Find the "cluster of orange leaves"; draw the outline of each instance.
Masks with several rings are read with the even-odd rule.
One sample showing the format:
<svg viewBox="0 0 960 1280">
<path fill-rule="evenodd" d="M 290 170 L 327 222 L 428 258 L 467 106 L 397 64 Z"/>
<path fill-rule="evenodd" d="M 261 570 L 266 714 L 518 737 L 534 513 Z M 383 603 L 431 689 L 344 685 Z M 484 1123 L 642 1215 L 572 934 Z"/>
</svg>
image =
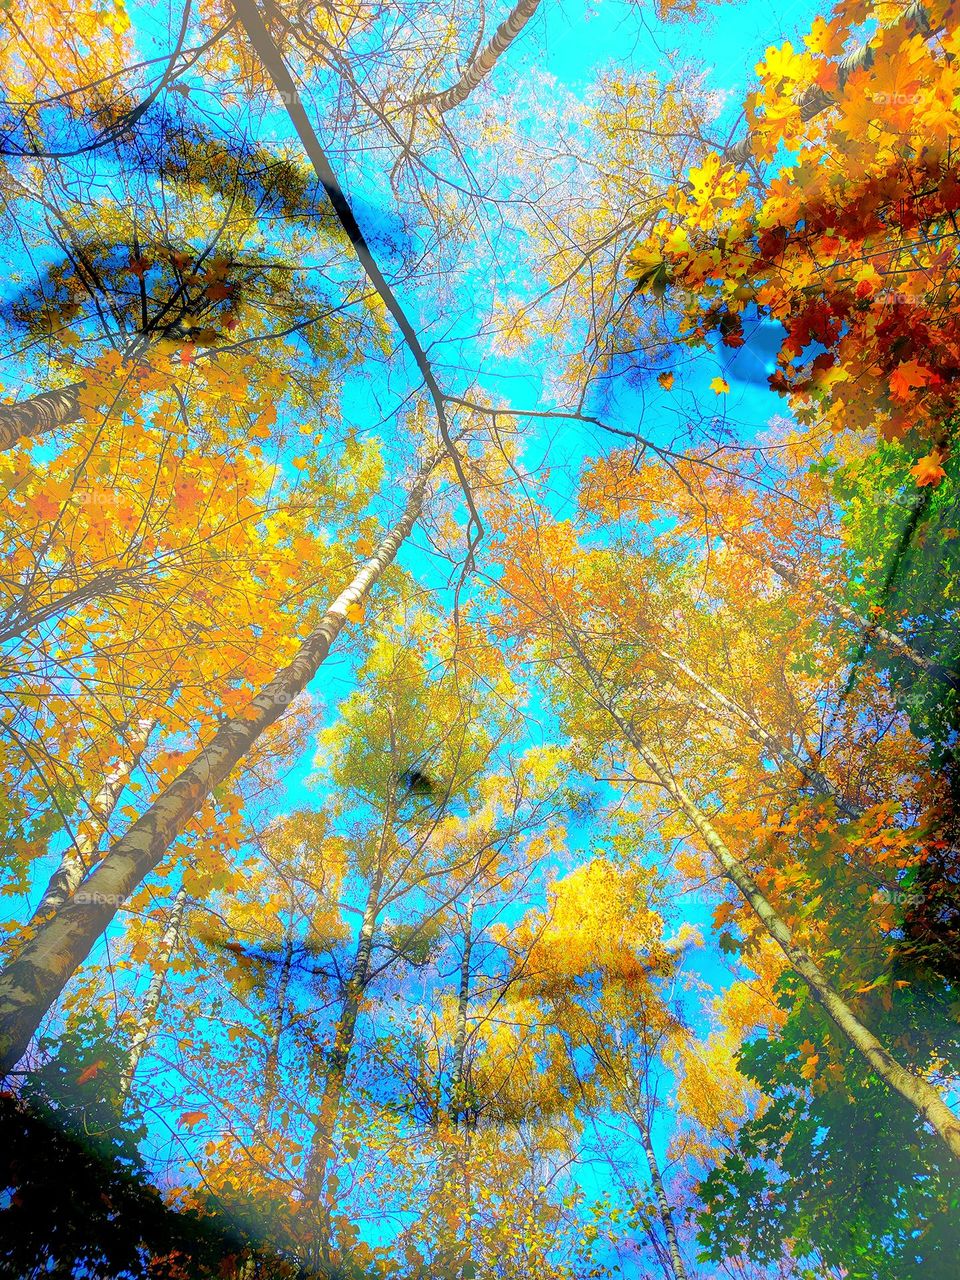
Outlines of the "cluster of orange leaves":
<svg viewBox="0 0 960 1280">
<path fill-rule="evenodd" d="M 788 44 L 769 50 L 757 69 L 760 85 L 745 104 L 754 161 L 776 166 L 759 191 L 749 168 L 718 152 L 710 153 L 673 193 L 668 213 L 633 252 L 628 273 L 654 295 L 670 287 L 683 296 L 685 340 L 698 343 L 714 330 L 729 349 L 742 346 L 757 315 L 778 321 L 787 331 L 770 386 L 790 396 L 801 417 L 825 417 L 836 430 L 879 431 L 888 438 L 910 437 L 929 450 L 912 472 L 919 485 L 939 484 L 960 368 L 960 314 L 953 302 L 960 282 L 960 256 L 955 219 L 960 207 L 960 171 L 956 142 L 960 131 L 960 14 L 954 0 L 934 0 L 911 18 L 901 7 L 881 6 L 865 0 L 843 0 L 829 22 L 817 18 L 800 51 Z M 849 71 L 841 63 L 856 45 L 855 31 L 872 20 L 878 24 L 869 41 L 869 56 Z"/>
</svg>

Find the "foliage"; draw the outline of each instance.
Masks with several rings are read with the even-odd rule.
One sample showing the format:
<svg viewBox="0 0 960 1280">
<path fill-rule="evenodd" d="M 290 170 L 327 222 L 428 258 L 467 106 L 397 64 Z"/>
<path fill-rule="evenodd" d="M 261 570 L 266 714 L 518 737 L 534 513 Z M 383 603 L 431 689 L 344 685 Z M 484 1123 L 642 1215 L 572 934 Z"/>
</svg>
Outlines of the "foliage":
<svg viewBox="0 0 960 1280">
<path fill-rule="evenodd" d="M 783 982 L 780 999 L 789 1014 L 775 1041 L 764 1037 L 746 1044 L 740 1055 L 740 1068 L 772 1100 L 760 1117 L 749 1119 L 739 1130 L 736 1148 L 704 1180 L 699 1239 L 714 1260 L 741 1253 L 760 1264 L 778 1259 L 785 1238 L 800 1259 L 816 1254 L 857 1280 L 951 1276 L 960 1244 L 956 1217 L 960 1187 L 952 1161 L 933 1148 L 928 1134 L 917 1127 L 907 1107 L 857 1064 L 849 1051 L 837 1045 L 820 1011 Z M 896 1007 L 882 1021 L 894 1040 L 899 1030 Z"/>
<path fill-rule="evenodd" d="M 0 820 L 4 842 L 0 1039 L 10 1160 L 0 1204 L 1 1264 L 13 1274 L 257 1280 L 588 1280 L 619 1275 L 682 1280 L 946 1279 L 957 1256 L 960 960 L 956 454 L 958 53 L 955 6 L 842 1 L 804 40 L 766 51 L 745 108 L 746 137 L 718 148 L 717 86 L 677 50 L 702 4 L 613 0 L 601 16 L 528 0 L 484 10 L 466 0 L 312 6 L 202 0 L 171 15 L 134 3 L 3 13 L 0 204 L 9 285 L 0 301 Z M 765 426 L 737 423 L 736 366 L 708 370 L 688 349 L 719 338 L 719 359 L 776 344 L 771 390 L 749 392 Z"/>
<path fill-rule="evenodd" d="M 817 17 L 801 48 L 771 46 L 757 68 L 759 87 L 747 100 L 748 155 L 761 164 L 777 161 L 776 172 L 756 190 L 749 168 L 723 152 L 711 152 L 668 201 L 667 215 L 632 255 L 630 273 L 640 287 L 662 294 L 668 286 L 682 295 L 681 338 L 696 342 L 715 331 L 731 350 L 748 343 L 756 314 L 780 322 L 785 332 L 771 386 L 791 396 L 801 420 L 813 423 L 823 416 L 834 430 L 877 430 L 889 439 L 905 437 L 915 450 L 926 448 L 920 482 L 935 484 L 950 441 L 944 425 L 952 409 L 959 355 L 953 297 L 956 267 L 953 223 L 960 191 L 956 168 L 956 12 L 951 2 L 917 6 L 888 16 L 888 6 L 856 1 L 839 5 L 829 20 Z M 866 53 L 851 54 L 850 46 L 868 23 Z"/>
</svg>

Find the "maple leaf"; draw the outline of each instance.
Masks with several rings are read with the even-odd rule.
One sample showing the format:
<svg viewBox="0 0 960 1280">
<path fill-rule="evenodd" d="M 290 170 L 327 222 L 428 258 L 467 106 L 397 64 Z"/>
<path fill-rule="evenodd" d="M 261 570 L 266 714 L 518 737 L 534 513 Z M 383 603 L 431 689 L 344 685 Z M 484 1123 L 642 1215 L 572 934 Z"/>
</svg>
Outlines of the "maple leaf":
<svg viewBox="0 0 960 1280">
<path fill-rule="evenodd" d="M 833 55 L 837 50 L 837 40 L 836 29 L 839 24 L 835 23 L 828 24 L 824 18 L 818 16 L 814 20 L 808 35 L 804 38 L 804 42 L 811 53 L 829 56 Z"/>
<path fill-rule="evenodd" d="M 714 393 L 719 395 L 728 393 L 730 389 L 729 383 L 722 377 L 718 376 L 713 379 L 710 384 L 710 388 Z"/>
<path fill-rule="evenodd" d="M 182 1126 L 190 1130 L 196 1127 L 196 1125 L 204 1121 L 208 1118 L 208 1112 L 201 1110 L 194 1110 L 182 1114 L 180 1122 Z"/>
<path fill-rule="evenodd" d="M 142 280 L 152 265 L 151 261 L 143 257 L 131 257 L 128 265 L 129 269 L 138 279 Z"/>
<path fill-rule="evenodd" d="M 174 495 L 178 506 L 185 508 L 194 508 L 202 501 L 203 495 L 193 479 L 187 478 L 177 479 L 174 488 Z"/>
<path fill-rule="evenodd" d="M 267 405 L 258 415 L 252 424 L 250 430 L 250 436 L 254 439 L 269 439 L 271 434 L 270 429 L 276 420 L 276 408 L 272 405 Z"/>
<path fill-rule="evenodd" d="M 914 478 L 918 487 L 930 486 L 935 487 L 939 485 L 945 477 L 946 473 L 942 465 L 943 458 L 941 454 L 936 450 L 921 458 L 909 471 Z"/>
<path fill-rule="evenodd" d="M 346 619 L 352 623 L 358 623 L 362 621 L 365 615 L 365 607 L 363 601 L 359 602 L 353 602 L 346 607 L 345 613 Z"/>
<path fill-rule="evenodd" d="M 732 903 L 724 901 L 717 906 L 713 914 L 713 923 L 716 928 L 721 929 L 736 913 L 736 907 Z"/>
<path fill-rule="evenodd" d="M 52 520 L 57 516 L 60 510 L 60 504 L 48 494 L 41 492 L 31 499 L 31 506 L 41 520 Z"/>
<path fill-rule="evenodd" d="M 812 1080 L 816 1074 L 817 1065 L 819 1060 L 819 1055 L 815 1054 L 808 1057 L 801 1068 L 800 1074 L 804 1079 Z"/>
<path fill-rule="evenodd" d="M 675 376 L 672 372 L 665 372 L 658 375 L 657 381 L 663 389 L 669 391 L 674 386 Z"/>
<path fill-rule="evenodd" d="M 90 1066 L 85 1069 L 77 1078 L 77 1084 L 81 1085 L 85 1084 L 94 1079 L 101 1070 L 107 1066 L 106 1059 L 99 1059 Z"/>
<path fill-rule="evenodd" d="M 233 291 L 234 286 L 226 283 L 220 280 L 215 280 L 207 286 L 204 291 L 207 298 L 211 301 L 219 301 L 230 297 Z"/>
<path fill-rule="evenodd" d="M 762 77 L 777 80 L 785 79 L 794 80 L 801 80 L 805 64 L 802 56 L 795 53 L 790 42 L 785 42 L 782 47 L 771 46 L 767 48 L 764 60 L 756 65 L 755 72 Z"/>
<path fill-rule="evenodd" d="M 931 377 L 931 371 L 919 364 L 915 358 L 900 364 L 890 375 L 890 387 L 892 394 L 901 399 L 908 398 L 910 391 L 927 385 Z"/>
</svg>

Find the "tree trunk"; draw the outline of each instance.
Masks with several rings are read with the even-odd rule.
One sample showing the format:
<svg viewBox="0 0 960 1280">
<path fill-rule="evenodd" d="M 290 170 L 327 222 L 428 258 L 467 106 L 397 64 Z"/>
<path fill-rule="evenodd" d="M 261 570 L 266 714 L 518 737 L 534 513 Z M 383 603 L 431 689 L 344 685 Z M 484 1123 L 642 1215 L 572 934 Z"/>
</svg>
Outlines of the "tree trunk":
<svg viewBox="0 0 960 1280">
<path fill-rule="evenodd" d="M 302 644 L 297 656 L 258 693 L 245 712 L 224 723 L 211 740 L 109 851 L 69 901 L 41 928 L 0 976 L 0 1076 L 18 1063 L 39 1023 L 128 896 L 161 861 L 170 845 L 214 788 L 224 781 L 260 736 L 275 723 L 316 674 L 346 622 L 348 608 L 361 602 L 394 558 L 419 517 L 434 458 L 421 471 L 410 492 L 403 516 Z"/>
<path fill-rule="evenodd" d="M 815 998 L 840 1030 L 861 1054 L 873 1071 L 916 1109 L 922 1118 L 932 1125 L 953 1155 L 960 1159 L 960 1120 L 946 1104 L 938 1091 L 927 1081 L 902 1067 L 859 1020 L 851 1008 L 833 988 L 817 964 L 794 940 L 786 924 L 763 894 L 745 866 L 736 859 L 718 832 L 662 761 L 647 749 L 630 726 L 611 710 L 612 715 L 635 751 L 686 815 L 719 863 L 724 874 L 737 888 L 783 952 L 791 968 L 805 980 Z"/>
<path fill-rule="evenodd" d="M 369 888 L 352 967 L 334 1034 L 333 1047 L 327 1063 L 318 1119 L 312 1142 L 304 1180 L 304 1198 L 314 1213 L 317 1236 L 311 1243 L 310 1251 L 314 1261 L 328 1260 L 330 1237 L 330 1214 L 325 1202 L 328 1180 L 328 1168 L 333 1149 L 333 1140 L 342 1103 L 347 1071 L 352 1051 L 358 1017 L 370 976 L 372 946 L 380 909 L 380 897 L 383 875 L 383 849 Z"/>
<path fill-rule="evenodd" d="M 811 784 L 818 793 L 833 800 L 839 811 L 852 818 L 860 817 L 860 810 L 849 803 L 815 764 L 803 760 L 793 748 L 770 731 L 746 708 L 726 695 L 701 676 L 682 660 L 652 644 L 651 649 L 666 661 L 684 674 L 708 694 L 717 704 L 725 708 L 744 722 L 751 737 L 799 772 L 801 776 Z"/>
<path fill-rule="evenodd" d="M 169 965 L 177 943 L 187 900 L 186 890 L 181 886 L 176 893 L 172 907 L 154 959 L 155 969 L 150 981 L 143 1006 L 131 1042 L 126 1069 L 121 1077 L 120 1094 L 121 1105 L 125 1104 L 139 1064 L 154 1029 Z"/>
<path fill-rule="evenodd" d="M 456 83 L 440 93 L 423 98 L 441 114 L 463 103 L 491 71 L 498 60 L 517 37 L 539 8 L 540 0 L 519 0 L 507 19 L 499 25 L 492 39 L 470 62 Z"/>
<path fill-rule="evenodd" d="M 927 1081 L 902 1067 L 862 1023 L 810 956 L 795 943 L 788 927 L 762 892 L 748 870 L 733 854 L 713 825 L 664 763 L 648 749 L 631 724 L 623 718 L 604 694 L 602 681 L 584 652 L 575 631 L 567 624 L 567 633 L 576 656 L 593 687 L 595 698 L 618 727 L 626 740 L 690 821 L 719 864 L 723 873 L 736 887 L 784 953 L 790 967 L 804 979 L 818 1003 L 878 1076 L 893 1090 L 901 1095 L 938 1133 L 951 1153 L 960 1160 L 960 1120 L 946 1104 L 937 1089 Z"/>
<path fill-rule="evenodd" d="M 453 1057 L 450 1081 L 449 1116 L 453 1130 L 463 1127 L 459 1137 L 453 1139 L 450 1164 L 441 1154 L 437 1174 L 440 1185 L 447 1183 L 446 1196 L 452 1196 L 462 1208 L 462 1233 L 457 1241 L 443 1247 L 441 1256 L 444 1260 L 442 1274 L 463 1277 L 468 1265 L 472 1265 L 474 1228 L 470 1166 L 472 1138 L 470 1126 L 471 1115 L 466 1096 L 466 1050 L 469 1016 L 471 966 L 475 897 L 468 898 L 463 930 L 463 948 L 461 958 Z"/>
<path fill-rule="evenodd" d="M 463 932 L 463 950 L 461 959 L 456 1026 L 450 1089 L 450 1115 L 453 1126 L 457 1126 L 461 1118 L 467 1118 L 467 1109 L 464 1095 L 465 1085 L 465 1061 L 470 991 L 470 968 L 473 939 L 473 919 L 475 906 L 474 897 L 468 900 Z"/>
<path fill-rule="evenodd" d="M 837 600 L 824 588 L 813 582 L 803 582 L 791 567 L 776 557 L 771 556 L 762 559 L 783 581 L 796 590 L 807 590 L 825 603 L 838 616 L 857 628 L 862 634 L 865 641 L 876 638 L 895 653 L 909 661 L 920 670 L 955 687 L 960 683 L 955 675 L 921 654 L 899 636 L 876 622 L 865 620 L 851 607 Z"/>
<path fill-rule="evenodd" d="M 292 934 L 293 922 L 291 917 L 291 924 L 285 944 L 278 982 L 274 1022 L 265 1060 L 262 1092 L 255 1131 L 262 1136 L 268 1130 L 272 1109 L 278 1068 L 287 993 L 292 965 L 294 945 Z"/>
<path fill-rule="evenodd" d="M 27 932 L 33 931 L 53 916 L 74 892 L 89 869 L 90 855 L 94 853 L 115 809 L 129 776 L 138 765 L 146 746 L 150 734 L 156 722 L 148 719 L 138 721 L 136 734 L 132 741 L 133 752 L 129 760 L 119 762 L 106 779 L 90 806 L 91 817 L 97 828 L 78 831 L 66 848 L 41 900 L 25 928 Z"/>
<path fill-rule="evenodd" d="M 660 1217 L 666 1239 L 670 1261 L 675 1280 L 687 1280 L 687 1274 L 679 1248 L 672 1208 L 664 1187 L 658 1161 L 652 1142 L 648 1125 L 642 1115 L 642 1106 L 636 1119 L 641 1141 L 646 1157 Z"/>
<path fill-rule="evenodd" d="M 65 387 L 42 392 L 17 403 L 0 405 L 0 450 L 9 450 L 22 439 L 34 437 L 74 422 L 81 417 L 79 394 L 87 385 L 83 380 Z"/>
</svg>

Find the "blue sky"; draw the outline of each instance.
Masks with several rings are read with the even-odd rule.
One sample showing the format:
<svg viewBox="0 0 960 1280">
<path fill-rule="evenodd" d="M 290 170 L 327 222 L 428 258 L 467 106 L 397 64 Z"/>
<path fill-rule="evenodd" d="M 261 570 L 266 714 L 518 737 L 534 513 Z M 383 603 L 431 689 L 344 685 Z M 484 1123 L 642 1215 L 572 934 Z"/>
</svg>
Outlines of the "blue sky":
<svg viewBox="0 0 960 1280">
<path fill-rule="evenodd" d="M 736 126 L 744 93 L 753 85 L 753 67 L 767 46 L 798 39 L 818 9 L 805 1 L 774 9 L 755 0 L 714 6 L 696 23 L 683 19 L 667 27 L 649 20 L 638 4 L 601 0 L 586 9 L 546 0 L 538 16 L 507 56 L 514 68 L 551 77 L 556 90 L 584 100 L 598 75 L 617 65 L 630 74 L 651 71 L 666 79 L 682 63 L 723 101 L 714 130 L 721 139 Z M 749 343 L 740 353 L 710 350 L 666 353 L 664 366 L 677 370 L 675 388 L 667 393 L 652 380 L 640 387 L 615 386 L 604 402 L 602 415 L 611 425 L 634 429 L 641 420 L 643 433 L 656 441 L 670 440 L 685 417 L 724 416 L 742 439 L 752 439 L 774 414 L 785 413 L 784 401 L 757 381 L 756 368 L 766 360 L 761 333 L 754 348 Z M 475 337 L 486 284 L 480 259 L 474 277 L 468 276 L 455 324 L 437 313 L 431 293 L 412 278 L 397 287 L 402 301 L 432 343 L 431 353 L 447 374 L 447 390 L 461 393 L 471 381 L 504 408 L 569 408 L 551 399 L 543 356 L 535 349 L 510 358 L 490 351 Z M 344 417 L 362 429 L 371 430 L 408 394 L 414 382 L 408 362 L 400 361 L 388 376 L 358 371 L 344 391 Z M 365 225 L 391 224 L 390 191 L 374 160 L 360 156 L 344 177 L 348 193 L 357 199 Z M 559 516 L 570 514 L 573 475 L 581 459 L 596 450 L 599 438 L 579 425 L 556 431 L 550 447 L 564 458 L 568 488 L 558 481 L 545 498 Z M 315 783 L 316 762 L 311 749 L 288 774 L 285 809 L 323 802 L 323 783 Z M 353 662 L 345 653 L 324 669 L 314 688 L 331 719 L 337 699 L 350 691 Z M 141 49 L 169 47 L 167 13 L 142 5 L 131 13 Z M 414 536 L 400 560 L 416 578 L 440 589 L 442 580 L 421 539 Z M 729 980 L 729 971 L 712 951 L 690 960 L 693 969 L 716 990 Z M 294 142 L 293 130 L 283 113 L 274 110 L 260 122 L 263 139 Z M 595 1162 L 580 1168 L 579 1179 L 589 1195 L 598 1194 L 610 1185 L 608 1172 Z M 590 848 L 599 834 L 583 827 L 574 833 L 575 848 Z M 708 385 L 719 372 L 730 380 L 730 393 L 718 398 Z M 688 919 L 705 925 L 711 910 L 701 903 L 690 909 Z M 535 702 L 532 708 L 550 729 L 549 711 Z M 470 371 L 461 386 L 449 372 L 459 367 Z M 642 1270 L 624 1273 L 641 1280 Z M 37 868 L 38 885 L 47 869 Z M 155 1138 L 159 1146 L 165 1141 L 158 1129 Z M 381 264 L 389 274 L 389 256 Z"/>
</svg>

